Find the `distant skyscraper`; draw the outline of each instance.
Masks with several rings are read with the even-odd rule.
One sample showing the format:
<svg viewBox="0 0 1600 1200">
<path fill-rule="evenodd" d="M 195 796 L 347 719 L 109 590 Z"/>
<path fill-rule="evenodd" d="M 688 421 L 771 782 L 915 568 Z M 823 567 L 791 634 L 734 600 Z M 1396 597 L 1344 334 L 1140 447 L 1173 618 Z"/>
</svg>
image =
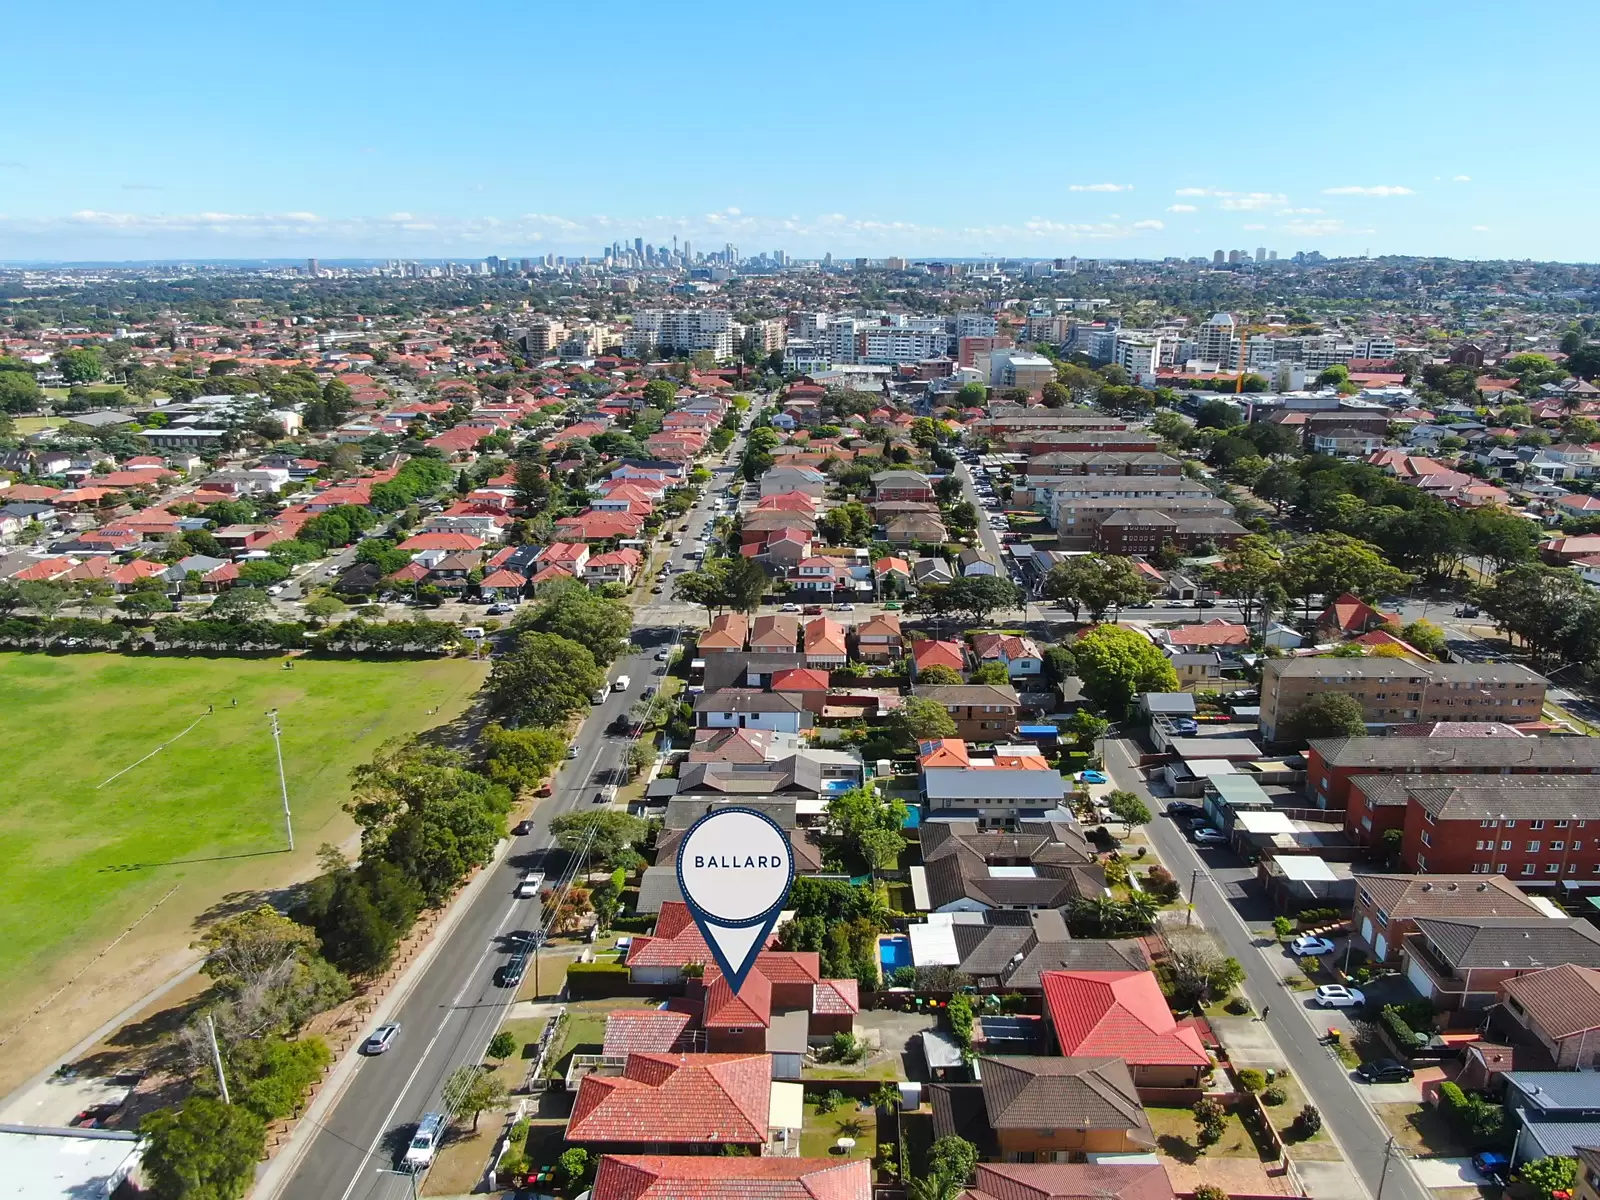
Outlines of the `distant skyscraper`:
<svg viewBox="0 0 1600 1200">
<path fill-rule="evenodd" d="M 693 257 L 691 247 L 691 242 L 687 239 L 684 240 L 682 250 L 683 258 L 686 263 L 692 263 Z"/>
<path fill-rule="evenodd" d="M 1263 247 L 1257 247 L 1255 251 L 1255 261 L 1258 263 L 1262 263 L 1266 261 L 1266 249 Z"/>
<path fill-rule="evenodd" d="M 1225 260 L 1225 252 L 1220 249 L 1214 251 L 1213 260 L 1213 265 L 1223 265 Z"/>
<path fill-rule="evenodd" d="M 822 261 L 823 267 L 831 267 L 833 264 L 833 257 L 831 252 L 826 252 L 823 257 Z"/>
<path fill-rule="evenodd" d="M 1278 253 L 1275 249 L 1268 252 L 1268 261 L 1276 261 L 1278 258 Z"/>
<path fill-rule="evenodd" d="M 1237 250 L 1229 250 L 1227 257 L 1228 264 L 1238 264 L 1243 257 L 1241 252 Z"/>
<path fill-rule="evenodd" d="M 642 238 L 636 237 L 634 241 L 634 252 L 642 258 L 644 254 L 644 243 Z"/>
<path fill-rule="evenodd" d="M 314 258 L 307 258 L 307 271 L 308 275 L 314 278 L 318 276 L 319 269 L 318 260 Z"/>
</svg>

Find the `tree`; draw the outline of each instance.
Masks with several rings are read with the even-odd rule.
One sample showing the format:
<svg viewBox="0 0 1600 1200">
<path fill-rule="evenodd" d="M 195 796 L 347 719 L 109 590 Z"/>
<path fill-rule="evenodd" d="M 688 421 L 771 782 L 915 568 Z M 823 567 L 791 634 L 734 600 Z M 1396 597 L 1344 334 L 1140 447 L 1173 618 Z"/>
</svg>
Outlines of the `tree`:
<svg viewBox="0 0 1600 1200">
<path fill-rule="evenodd" d="M 962 676 L 954 669 L 940 664 L 934 664 L 927 667 L 918 668 L 916 676 L 917 686 L 954 685 L 959 685 L 965 682 Z"/>
<path fill-rule="evenodd" d="M 96 347 L 74 347 L 59 352 L 55 357 L 55 364 L 67 384 L 90 383 L 100 380 L 105 373 L 104 354 Z"/>
<path fill-rule="evenodd" d="M 1543 1197 L 1551 1197 L 1557 1192 L 1573 1193 L 1577 1181 L 1579 1165 L 1576 1159 L 1562 1156 L 1546 1156 L 1523 1164 L 1518 1170 L 1517 1177 L 1518 1181 L 1532 1188 Z"/>
<path fill-rule="evenodd" d="M 893 869 L 906 845 L 903 832 L 908 810 L 903 800 L 884 801 L 874 788 L 854 788 L 829 798 L 827 808 L 830 826 L 852 852 L 872 870 Z"/>
<path fill-rule="evenodd" d="M 1243 968 L 1237 960 L 1223 953 L 1209 934 L 1197 931 L 1174 929 L 1167 937 L 1174 1007 L 1187 1007 L 1223 997 L 1243 980 Z"/>
<path fill-rule="evenodd" d="M 484 729 L 479 741 L 484 757 L 484 768 L 490 779 L 516 790 L 537 787 L 556 765 L 565 758 L 567 742 L 564 734 L 556 730 L 541 728 L 508 729 L 498 723 L 490 723 Z"/>
<path fill-rule="evenodd" d="M 53 619 L 68 600 L 69 596 L 65 588 L 55 583 L 43 581 L 29 581 L 19 584 L 19 594 L 23 603 L 47 620 Z"/>
<path fill-rule="evenodd" d="M 1271 586 L 1281 581 L 1282 563 L 1273 544 L 1261 535 L 1249 535 L 1225 551 L 1221 561 L 1212 568 L 1208 575 L 1208 583 L 1221 594 L 1241 601 L 1241 614 L 1243 622 L 1247 627 L 1251 626 L 1258 606 Z"/>
<path fill-rule="evenodd" d="M 1194 1103 L 1191 1110 L 1197 1126 L 1197 1142 L 1203 1147 L 1213 1145 L 1220 1141 L 1226 1129 L 1226 1111 L 1218 1100 L 1212 1097 L 1203 1097 Z"/>
<path fill-rule="evenodd" d="M 1403 626 L 1400 635 L 1402 639 L 1417 649 L 1436 658 L 1442 658 L 1447 649 L 1445 633 L 1437 626 L 1425 620 L 1419 620 Z"/>
<path fill-rule="evenodd" d="M 308 617 L 317 622 L 325 622 L 347 610 L 345 603 L 332 595 L 323 594 L 313 597 L 302 606 Z"/>
<path fill-rule="evenodd" d="M 1238 405 L 1222 399 L 1210 399 L 1200 405 L 1196 415 L 1196 428 L 1228 429 L 1245 424 L 1245 419 Z"/>
<path fill-rule="evenodd" d="M 1154 595 L 1154 583 L 1140 574 L 1130 558 L 1117 555 L 1087 554 L 1075 556 L 1052 568 L 1045 577 L 1044 594 L 1070 608 L 1077 620 L 1081 609 L 1087 608 L 1092 622 L 1102 621 L 1108 611 L 1145 602 Z"/>
<path fill-rule="evenodd" d="M 654 407 L 663 410 L 669 410 L 676 404 L 678 385 L 672 380 L 662 378 L 653 380 L 646 384 L 642 391 L 642 398 L 647 406 Z"/>
<path fill-rule="evenodd" d="M 682 573 L 676 576 L 673 586 L 673 598 L 684 603 L 700 605 L 706 607 L 708 623 L 728 605 L 729 598 L 724 587 L 724 577 L 720 568 L 712 564 L 703 566 L 699 569 Z"/>
<path fill-rule="evenodd" d="M 139 1132 L 146 1141 L 142 1165 L 153 1196 L 160 1200 L 239 1200 L 253 1181 L 255 1168 L 264 1150 L 266 1125 L 260 1116 L 246 1108 L 201 1095 L 191 1095 L 179 1109 L 160 1109 L 148 1114 L 140 1122 Z"/>
<path fill-rule="evenodd" d="M 847 546 L 865 546 L 871 539 L 873 524 L 871 512 L 861 502 L 853 500 L 837 506 L 825 513 L 818 521 L 818 530 L 832 545 Z"/>
<path fill-rule="evenodd" d="M 977 1163 L 977 1149 L 972 1143 L 954 1134 L 936 1139 L 929 1148 L 927 1162 L 929 1174 L 935 1178 L 956 1186 L 962 1186 L 967 1183 Z"/>
<path fill-rule="evenodd" d="M 495 1073 L 475 1065 L 458 1067 L 446 1081 L 442 1096 L 447 1110 L 453 1117 L 470 1113 L 475 1131 L 482 1111 L 502 1105 L 508 1101 L 508 1092 Z"/>
<path fill-rule="evenodd" d="M 627 639 L 632 625 L 631 610 L 622 602 L 604 599 L 578 580 L 563 580 L 545 586 L 538 605 L 520 612 L 513 622 L 513 629 L 527 629 L 558 636 L 587 649 L 597 665 L 604 666 L 612 662 Z"/>
<path fill-rule="evenodd" d="M 499 1060 L 504 1060 L 517 1051 L 517 1038 L 510 1030 L 502 1029 L 494 1035 L 489 1044 L 486 1051 L 487 1056 Z"/>
<path fill-rule="evenodd" d="M 914 748 L 925 741 L 953 737 L 956 732 L 956 725 L 944 705 L 925 697 L 912 696 L 904 701 L 889 717 L 886 723 L 887 730 L 899 745 Z"/>
<path fill-rule="evenodd" d="M 491 709 L 523 723 L 554 727 L 589 704 L 590 697 L 605 685 L 605 676 L 588 647 L 553 633 L 534 632 L 521 635 L 513 652 L 495 660 L 487 685 Z"/>
<path fill-rule="evenodd" d="M 988 662 L 980 665 L 972 672 L 971 682 L 977 684 L 990 684 L 1002 686 L 1008 686 L 1011 682 L 1011 676 L 1005 664 L 1000 662 Z M 919 682 L 927 682 L 922 677 L 924 673 L 919 673 Z"/>
<path fill-rule="evenodd" d="M 1382 595 L 1402 591 L 1414 578 L 1391 566 L 1375 545 L 1340 532 L 1313 535 L 1291 550 L 1285 561 L 1283 583 L 1289 594 L 1302 598 L 1308 618 L 1311 595 L 1321 594 L 1329 600 L 1348 592 L 1364 599 L 1374 599 Z"/>
<path fill-rule="evenodd" d="M 235 587 L 221 592 L 207 609 L 208 613 L 219 618 L 234 620 L 257 620 L 263 618 L 272 608 L 271 598 L 259 589 Z"/>
<path fill-rule="evenodd" d="M 1361 737 L 1366 735 L 1362 706 L 1356 699 L 1343 693 L 1326 692 L 1311 698 L 1284 719 L 1280 728 L 1284 740 L 1300 742 L 1321 738 Z"/>
<path fill-rule="evenodd" d="M 279 1120 L 299 1112 L 309 1091 L 333 1060 L 332 1052 L 321 1037 L 310 1037 L 292 1041 L 275 1035 L 240 1041 L 231 1046 L 225 1057 L 233 1103 L 244 1105 L 266 1121 Z"/>
<path fill-rule="evenodd" d="M 1123 712 L 1136 694 L 1147 692 L 1171 692 L 1179 690 L 1177 676 L 1170 662 L 1150 640 L 1136 631 L 1115 625 L 1098 625 L 1086 631 L 1071 647 L 1074 662 L 1085 695 L 1094 706 L 1114 715 Z"/>
<path fill-rule="evenodd" d="M 612 868 L 632 864 L 639 857 L 633 846 L 645 837 L 647 827 L 641 819 L 622 811 L 568 813 L 554 818 L 549 828 L 558 845 L 571 854 L 586 854 L 590 861 Z"/>
<path fill-rule="evenodd" d="M 1135 792 L 1119 789 L 1111 792 L 1104 798 L 1104 805 L 1131 829 L 1133 826 L 1146 824 L 1153 820 L 1151 810 Z"/>
<path fill-rule="evenodd" d="M 984 624 L 993 612 L 1016 607 L 1020 602 L 1021 594 L 1018 588 L 1008 580 L 995 575 L 961 576 L 945 589 L 945 598 L 955 613 L 968 615 L 974 623 Z"/>
<path fill-rule="evenodd" d="M 33 374 L 24 371 L 0 370 L 0 410 L 13 414 L 34 412 L 39 408 L 43 398 L 43 394 Z"/>
<path fill-rule="evenodd" d="M 725 561 L 726 565 L 721 574 L 722 586 L 730 607 L 743 613 L 753 613 L 760 605 L 764 598 L 770 582 L 763 568 L 752 559 L 740 555 Z"/>
<path fill-rule="evenodd" d="M 343 806 L 362 830 L 362 858 L 379 857 L 392 863 L 418 884 L 430 906 L 439 904 L 472 867 L 486 863 L 506 831 L 506 816 L 512 804 L 510 790 L 468 769 L 463 753 L 411 739 L 392 739 L 379 748 L 372 761 L 352 770 L 352 798 Z"/>
</svg>

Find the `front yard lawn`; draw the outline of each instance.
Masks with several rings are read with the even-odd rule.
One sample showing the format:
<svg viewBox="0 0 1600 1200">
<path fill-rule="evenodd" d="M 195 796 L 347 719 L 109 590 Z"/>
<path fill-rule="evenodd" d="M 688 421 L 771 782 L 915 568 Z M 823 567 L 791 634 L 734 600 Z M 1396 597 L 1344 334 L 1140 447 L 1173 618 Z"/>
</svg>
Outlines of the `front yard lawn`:
<svg viewBox="0 0 1600 1200">
<path fill-rule="evenodd" d="M 1423 1103 L 1389 1103 L 1372 1105 L 1374 1110 L 1401 1147 L 1413 1156 L 1444 1157 L 1465 1157 L 1473 1153 L 1472 1148 L 1458 1141 L 1439 1110 Z"/>
<path fill-rule="evenodd" d="M 1202 1148 L 1197 1141 L 1198 1130 L 1193 1112 L 1189 1108 L 1150 1106 L 1146 1110 L 1160 1153 L 1187 1164 L 1192 1164 L 1204 1156 L 1261 1159 L 1255 1144 L 1238 1115 L 1231 1111 L 1226 1113 L 1224 1134 L 1216 1144 Z"/>
<path fill-rule="evenodd" d="M 814 1102 L 805 1102 L 805 1120 L 800 1139 L 800 1157 L 815 1158 L 828 1157 L 858 1159 L 871 1158 L 876 1151 L 877 1131 L 877 1116 L 874 1109 L 860 1108 L 848 1099 L 844 1104 L 828 1113 L 819 1113 Z M 854 1139 L 855 1145 L 847 1151 L 837 1153 L 834 1148 L 841 1137 Z"/>
</svg>

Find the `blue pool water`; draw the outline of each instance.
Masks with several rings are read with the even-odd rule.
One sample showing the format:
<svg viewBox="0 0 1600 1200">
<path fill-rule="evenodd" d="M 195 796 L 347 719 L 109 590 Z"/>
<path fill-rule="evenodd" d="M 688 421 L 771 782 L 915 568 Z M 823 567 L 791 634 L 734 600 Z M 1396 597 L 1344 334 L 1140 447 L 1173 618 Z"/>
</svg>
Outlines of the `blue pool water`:
<svg viewBox="0 0 1600 1200">
<path fill-rule="evenodd" d="M 880 938 L 880 961 L 885 972 L 891 972 L 899 967 L 913 965 L 909 938 L 904 936 Z"/>
</svg>

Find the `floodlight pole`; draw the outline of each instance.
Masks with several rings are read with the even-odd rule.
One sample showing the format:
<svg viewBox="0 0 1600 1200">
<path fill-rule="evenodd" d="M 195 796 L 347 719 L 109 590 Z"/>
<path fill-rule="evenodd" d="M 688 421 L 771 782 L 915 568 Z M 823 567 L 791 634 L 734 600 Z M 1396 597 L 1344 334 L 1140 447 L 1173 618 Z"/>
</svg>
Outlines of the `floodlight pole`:
<svg viewBox="0 0 1600 1200">
<path fill-rule="evenodd" d="M 273 709 L 268 711 L 274 741 L 276 761 L 283 807 L 286 833 L 289 851 L 293 852 L 295 847 L 290 808 L 281 749 L 281 741 L 277 710 Z"/>
<path fill-rule="evenodd" d="M 214 1019 L 209 1013 L 206 1017 L 206 1027 L 220 1090 L 222 1098 L 225 1104 L 231 1104 L 223 1067 L 223 1063 L 216 1035 Z"/>
</svg>

